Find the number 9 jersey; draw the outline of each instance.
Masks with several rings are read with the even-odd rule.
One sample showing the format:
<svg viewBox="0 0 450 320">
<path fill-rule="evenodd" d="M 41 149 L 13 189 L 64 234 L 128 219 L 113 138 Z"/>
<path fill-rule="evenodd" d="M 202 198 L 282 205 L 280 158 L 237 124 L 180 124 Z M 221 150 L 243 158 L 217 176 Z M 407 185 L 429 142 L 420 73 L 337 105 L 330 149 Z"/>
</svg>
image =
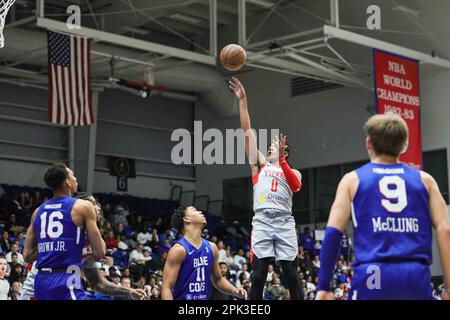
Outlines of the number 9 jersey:
<svg viewBox="0 0 450 320">
<path fill-rule="evenodd" d="M 352 217 L 354 228 L 354 243 L 355 259 L 354 266 L 372 262 L 420 262 L 428 265 L 432 264 L 432 239 L 431 220 L 429 208 L 429 195 L 420 175 L 420 171 L 404 164 L 387 165 L 383 164 L 369 163 L 356 170 L 359 180 L 358 187 L 352 203 Z"/>
</svg>

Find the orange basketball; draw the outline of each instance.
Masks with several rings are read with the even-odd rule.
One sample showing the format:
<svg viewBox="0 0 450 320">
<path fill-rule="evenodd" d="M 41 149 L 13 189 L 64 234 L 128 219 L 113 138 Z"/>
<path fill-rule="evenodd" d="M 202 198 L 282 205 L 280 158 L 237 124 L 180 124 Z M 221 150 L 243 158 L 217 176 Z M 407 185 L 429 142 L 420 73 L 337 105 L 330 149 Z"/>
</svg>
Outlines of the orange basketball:
<svg viewBox="0 0 450 320">
<path fill-rule="evenodd" d="M 236 44 L 229 44 L 223 48 L 220 54 L 220 60 L 224 68 L 230 71 L 237 71 L 243 68 L 246 62 L 246 51 L 240 46 Z"/>
</svg>

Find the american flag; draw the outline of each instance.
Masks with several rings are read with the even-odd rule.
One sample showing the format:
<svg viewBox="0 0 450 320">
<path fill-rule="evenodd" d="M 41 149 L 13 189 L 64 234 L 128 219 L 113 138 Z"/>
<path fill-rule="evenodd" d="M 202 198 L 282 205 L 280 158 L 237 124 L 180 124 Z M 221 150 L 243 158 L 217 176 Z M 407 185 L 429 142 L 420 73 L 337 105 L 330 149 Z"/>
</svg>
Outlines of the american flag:
<svg viewBox="0 0 450 320">
<path fill-rule="evenodd" d="M 88 125 L 94 122 L 91 100 L 90 63 L 90 56 L 91 40 L 86 38 L 62 34 L 48 31 L 49 78 L 49 120 L 54 123 L 66 125 L 79 126 Z"/>
</svg>

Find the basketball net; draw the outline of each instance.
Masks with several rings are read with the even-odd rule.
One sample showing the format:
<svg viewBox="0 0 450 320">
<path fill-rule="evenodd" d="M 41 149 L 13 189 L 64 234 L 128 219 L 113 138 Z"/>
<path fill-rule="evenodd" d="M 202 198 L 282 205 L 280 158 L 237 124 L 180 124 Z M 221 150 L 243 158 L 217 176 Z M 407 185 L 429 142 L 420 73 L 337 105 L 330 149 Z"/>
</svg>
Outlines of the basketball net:
<svg viewBox="0 0 450 320">
<path fill-rule="evenodd" d="M 4 46 L 3 28 L 4 28 L 6 17 L 10 7 L 14 4 L 15 0 L 0 0 L 0 48 L 3 48 Z"/>
</svg>

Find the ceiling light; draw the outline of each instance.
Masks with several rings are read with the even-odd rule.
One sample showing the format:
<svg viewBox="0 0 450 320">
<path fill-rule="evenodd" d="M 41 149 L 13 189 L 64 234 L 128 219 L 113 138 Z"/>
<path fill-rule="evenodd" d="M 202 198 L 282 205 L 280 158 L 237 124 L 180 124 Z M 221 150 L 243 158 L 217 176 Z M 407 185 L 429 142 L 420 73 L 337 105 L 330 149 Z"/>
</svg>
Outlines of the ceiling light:
<svg viewBox="0 0 450 320">
<path fill-rule="evenodd" d="M 269 1 L 263 0 L 247 0 L 247 2 L 252 4 L 267 8 L 271 7 L 275 4 Z"/>
<path fill-rule="evenodd" d="M 198 24 L 202 21 L 201 19 L 190 16 L 183 14 L 177 13 L 170 16 L 169 17 L 174 20 L 176 20 L 187 23 L 194 24 Z"/>
<path fill-rule="evenodd" d="M 138 28 L 133 27 L 129 26 L 126 26 L 122 29 L 126 31 L 127 31 L 144 36 L 150 33 L 152 32 L 149 30 Z"/>
<path fill-rule="evenodd" d="M 421 13 L 419 10 L 413 9 L 409 7 L 402 5 L 401 5 L 393 8 L 393 10 L 401 11 L 401 12 L 413 15 L 414 16 L 418 17 Z"/>
</svg>

